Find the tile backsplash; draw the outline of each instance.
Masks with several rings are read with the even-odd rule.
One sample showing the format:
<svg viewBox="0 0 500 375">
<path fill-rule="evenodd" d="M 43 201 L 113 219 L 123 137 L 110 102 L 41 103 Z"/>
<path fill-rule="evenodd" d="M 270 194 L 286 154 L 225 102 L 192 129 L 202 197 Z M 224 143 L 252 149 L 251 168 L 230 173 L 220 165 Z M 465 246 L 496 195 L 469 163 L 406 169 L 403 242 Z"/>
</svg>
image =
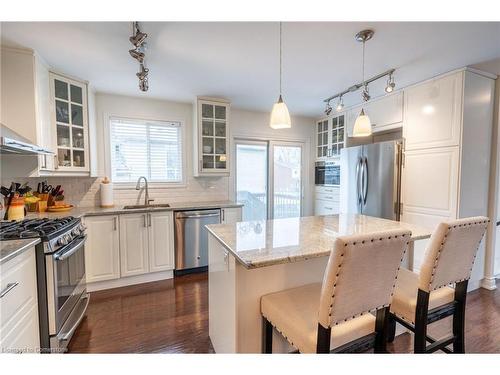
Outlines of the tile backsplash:
<svg viewBox="0 0 500 375">
<path fill-rule="evenodd" d="M 155 200 L 154 203 L 200 202 L 205 201 L 220 201 L 229 199 L 228 177 L 214 178 L 192 178 L 188 178 L 187 185 L 182 187 L 168 188 L 149 187 L 149 192 L 150 198 Z M 23 184 L 26 180 L 35 191 L 38 183 L 42 181 L 46 181 L 53 186 L 60 184 L 64 190 L 65 201 L 74 205 L 81 207 L 100 206 L 100 186 L 101 178 L 77 177 L 49 177 L 47 178 L 17 178 L 13 181 Z M 115 206 L 138 204 L 143 203 L 144 199 L 144 190 L 138 191 L 133 188 L 127 189 L 115 189 L 114 194 L 114 202 Z M 12 180 L 5 178 L 1 178 L 1 184 L 8 187 Z"/>
</svg>

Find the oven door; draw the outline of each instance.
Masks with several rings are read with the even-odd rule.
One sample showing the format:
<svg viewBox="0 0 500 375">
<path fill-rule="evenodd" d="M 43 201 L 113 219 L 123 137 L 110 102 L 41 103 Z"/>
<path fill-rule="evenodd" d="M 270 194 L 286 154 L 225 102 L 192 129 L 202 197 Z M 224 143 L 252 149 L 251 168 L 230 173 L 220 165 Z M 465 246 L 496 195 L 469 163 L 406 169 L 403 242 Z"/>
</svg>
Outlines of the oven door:
<svg viewBox="0 0 500 375">
<path fill-rule="evenodd" d="M 324 184 L 324 185 L 333 186 L 339 186 L 340 184 L 340 165 L 336 164 L 330 164 L 325 167 Z"/>
<path fill-rule="evenodd" d="M 315 184 L 316 186 L 320 186 L 325 185 L 325 166 L 324 162 L 317 162 L 315 165 Z"/>
<path fill-rule="evenodd" d="M 47 278 L 47 288 L 49 331 L 50 335 L 54 335 L 58 333 L 72 311 L 79 301 L 82 294 L 86 291 L 85 270 L 85 246 L 86 235 L 77 238 L 67 245 L 55 253 L 46 256 Z"/>
</svg>

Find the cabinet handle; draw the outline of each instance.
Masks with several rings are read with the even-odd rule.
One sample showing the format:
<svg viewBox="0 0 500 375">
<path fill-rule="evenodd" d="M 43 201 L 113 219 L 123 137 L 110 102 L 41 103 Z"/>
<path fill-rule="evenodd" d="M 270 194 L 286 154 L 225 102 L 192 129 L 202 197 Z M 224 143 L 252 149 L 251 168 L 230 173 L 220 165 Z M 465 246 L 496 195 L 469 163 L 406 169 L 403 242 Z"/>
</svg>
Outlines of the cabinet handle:
<svg viewBox="0 0 500 375">
<path fill-rule="evenodd" d="M 148 214 L 148 217 L 149 227 L 153 226 L 152 225 L 152 223 L 151 214 Z"/>
<path fill-rule="evenodd" d="M 144 223 L 144 227 L 147 227 L 147 215 L 145 215 L 147 214 L 143 215 Z"/>
<path fill-rule="evenodd" d="M 2 298 L 18 285 L 19 285 L 19 282 L 15 282 L 13 283 L 8 283 L 4 289 L 0 292 L 0 298 Z"/>
<path fill-rule="evenodd" d="M 222 212 L 221 211 L 222 215 L 222 223 L 226 222 L 225 221 L 225 210 L 224 209 L 221 210 Z"/>
<path fill-rule="evenodd" d="M 114 217 L 113 220 L 113 230 L 116 231 L 117 229 L 117 217 Z"/>
</svg>

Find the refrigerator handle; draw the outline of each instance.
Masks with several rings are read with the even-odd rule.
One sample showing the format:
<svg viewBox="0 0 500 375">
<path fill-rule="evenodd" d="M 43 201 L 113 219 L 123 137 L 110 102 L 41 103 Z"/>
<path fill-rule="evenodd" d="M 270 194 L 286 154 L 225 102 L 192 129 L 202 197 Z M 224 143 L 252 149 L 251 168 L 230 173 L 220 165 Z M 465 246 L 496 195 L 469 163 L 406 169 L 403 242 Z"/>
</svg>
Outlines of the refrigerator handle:
<svg viewBox="0 0 500 375">
<path fill-rule="evenodd" d="M 356 166 L 356 202 L 358 206 L 359 209 L 361 209 L 361 192 L 360 183 L 361 183 L 360 179 L 360 175 L 362 164 L 362 159 L 360 158 L 359 157 Z"/>
<path fill-rule="evenodd" d="M 363 175 L 363 180 L 362 178 L 363 184 L 363 203 L 365 206 L 367 201 L 368 185 L 368 164 L 367 157 L 364 157 L 363 164 L 363 169 L 362 167 Z"/>
</svg>

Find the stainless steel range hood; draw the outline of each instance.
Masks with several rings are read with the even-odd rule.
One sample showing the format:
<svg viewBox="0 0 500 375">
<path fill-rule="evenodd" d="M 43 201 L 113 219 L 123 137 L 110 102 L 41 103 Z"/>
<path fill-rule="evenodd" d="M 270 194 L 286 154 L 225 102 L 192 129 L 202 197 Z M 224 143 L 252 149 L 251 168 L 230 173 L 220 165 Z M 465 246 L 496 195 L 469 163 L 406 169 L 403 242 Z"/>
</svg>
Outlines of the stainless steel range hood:
<svg viewBox="0 0 500 375">
<path fill-rule="evenodd" d="M 0 124 L 0 154 L 7 154 L 30 155 L 52 154 L 54 153 L 31 143 L 23 137 L 18 134 L 2 124 Z"/>
</svg>

